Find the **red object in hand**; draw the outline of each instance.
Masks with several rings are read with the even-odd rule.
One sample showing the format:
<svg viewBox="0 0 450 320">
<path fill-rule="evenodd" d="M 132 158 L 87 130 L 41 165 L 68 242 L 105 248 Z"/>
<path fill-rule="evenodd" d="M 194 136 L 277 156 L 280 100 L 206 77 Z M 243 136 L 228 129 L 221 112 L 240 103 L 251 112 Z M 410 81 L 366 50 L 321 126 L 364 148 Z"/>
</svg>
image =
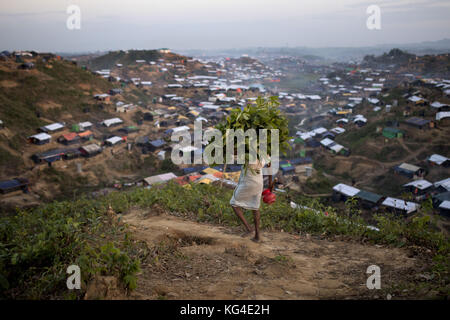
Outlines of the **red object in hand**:
<svg viewBox="0 0 450 320">
<path fill-rule="evenodd" d="M 263 197 L 263 201 L 268 204 L 271 204 L 275 202 L 276 198 L 275 194 L 270 191 L 270 189 L 267 189 L 262 192 Z"/>
</svg>

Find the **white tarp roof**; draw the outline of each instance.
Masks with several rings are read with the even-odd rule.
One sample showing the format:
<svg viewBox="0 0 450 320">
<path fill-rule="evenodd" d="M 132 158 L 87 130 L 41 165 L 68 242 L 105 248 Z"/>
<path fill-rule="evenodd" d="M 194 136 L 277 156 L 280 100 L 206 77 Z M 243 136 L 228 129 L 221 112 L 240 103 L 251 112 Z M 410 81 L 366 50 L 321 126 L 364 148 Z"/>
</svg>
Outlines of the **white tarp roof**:
<svg viewBox="0 0 450 320">
<path fill-rule="evenodd" d="M 345 148 L 343 146 L 339 144 L 336 144 L 332 146 L 329 148 L 337 153 L 341 151 L 341 150 Z"/>
<path fill-rule="evenodd" d="M 104 125 L 108 127 L 114 124 L 123 123 L 123 121 L 119 118 L 111 118 L 113 119 L 108 119 L 101 122 Z"/>
<path fill-rule="evenodd" d="M 316 134 L 322 134 L 328 131 L 327 130 L 327 129 L 323 127 L 319 127 L 321 128 L 317 128 L 311 131 L 314 132 Z"/>
<path fill-rule="evenodd" d="M 46 133 L 38 133 L 40 134 L 36 134 L 29 137 L 29 138 L 33 138 L 40 141 L 46 140 L 51 138 L 51 136 Z"/>
<path fill-rule="evenodd" d="M 64 125 L 60 123 L 55 123 L 48 125 L 42 127 L 44 128 L 48 131 L 54 131 L 60 129 L 64 127 Z"/>
<path fill-rule="evenodd" d="M 175 174 L 170 172 L 171 173 L 167 173 L 154 176 L 148 177 L 144 179 L 145 182 L 150 185 L 164 182 L 168 181 L 177 177 Z"/>
<path fill-rule="evenodd" d="M 355 117 L 353 121 L 354 122 L 358 121 L 367 122 L 367 118 L 366 118 L 362 115 L 359 115 L 355 116 Z"/>
<path fill-rule="evenodd" d="M 406 187 L 409 186 L 413 186 L 421 190 L 427 189 L 433 185 L 432 183 L 426 180 L 422 179 L 419 180 L 415 180 L 409 183 L 402 185 Z"/>
<path fill-rule="evenodd" d="M 446 161 L 450 159 L 448 158 L 438 154 L 432 154 L 427 160 L 435 163 L 439 165 L 440 165 Z"/>
<path fill-rule="evenodd" d="M 334 143 L 334 141 L 328 138 L 326 138 L 320 141 L 320 143 L 324 146 L 326 147 Z"/>
<path fill-rule="evenodd" d="M 82 126 L 83 128 L 92 126 L 92 123 L 87 121 L 85 122 L 81 122 L 78 124 L 81 128 Z"/>
<path fill-rule="evenodd" d="M 441 180 L 434 183 L 434 185 L 436 188 L 440 186 L 441 186 L 447 190 L 448 191 L 450 191 L 450 178 L 446 178 L 448 179 Z"/>
<path fill-rule="evenodd" d="M 420 168 L 420 167 L 406 163 L 402 163 L 402 164 L 398 166 L 399 168 L 410 171 L 415 172 L 421 169 Z"/>
<path fill-rule="evenodd" d="M 306 140 L 316 135 L 311 132 L 305 132 L 307 133 L 302 133 L 301 132 L 300 137 L 302 140 Z"/>
<path fill-rule="evenodd" d="M 422 98 L 420 97 L 413 95 L 415 96 L 411 96 L 411 97 L 407 99 L 412 102 L 417 102 L 425 99 Z"/>
<path fill-rule="evenodd" d="M 408 202 L 401 199 L 391 198 L 392 197 L 388 197 L 383 201 L 382 205 L 402 210 L 404 210 L 408 213 L 410 213 L 416 211 L 418 207 L 418 204 L 412 202 Z"/>
<path fill-rule="evenodd" d="M 345 129 L 343 128 L 337 127 L 330 130 L 330 131 L 335 133 L 340 134 L 345 132 Z"/>
<path fill-rule="evenodd" d="M 344 184 L 341 183 L 334 186 L 333 189 L 334 190 L 343 194 L 347 196 L 353 197 L 354 196 L 360 192 L 360 190 L 351 186 Z"/>
<path fill-rule="evenodd" d="M 171 128 L 173 130 L 173 134 L 174 133 L 185 131 L 191 129 L 187 126 L 183 126 L 179 127 Z"/>
<path fill-rule="evenodd" d="M 114 136 L 110 138 L 105 141 L 108 142 L 114 145 L 115 144 L 123 140 L 121 139 L 123 138 L 116 136 Z"/>
<path fill-rule="evenodd" d="M 448 105 L 446 104 L 444 104 L 437 101 L 433 102 L 430 106 L 436 108 L 440 108 Z"/>
<path fill-rule="evenodd" d="M 440 112 L 436 113 L 436 120 L 439 120 L 450 117 L 450 111 L 446 111 L 448 112 Z"/>
<path fill-rule="evenodd" d="M 449 209 L 450 211 L 450 201 L 446 200 L 442 202 L 439 206 L 439 208 L 445 209 Z"/>
</svg>

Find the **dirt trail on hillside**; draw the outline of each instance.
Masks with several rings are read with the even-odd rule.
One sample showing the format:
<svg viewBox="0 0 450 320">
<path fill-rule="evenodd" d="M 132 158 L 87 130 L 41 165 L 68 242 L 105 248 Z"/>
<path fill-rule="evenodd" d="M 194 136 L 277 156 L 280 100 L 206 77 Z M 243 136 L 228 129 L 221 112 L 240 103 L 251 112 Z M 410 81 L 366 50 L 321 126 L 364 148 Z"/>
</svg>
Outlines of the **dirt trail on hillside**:
<svg viewBox="0 0 450 320">
<path fill-rule="evenodd" d="M 136 210 L 123 216 L 122 220 L 129 225 L 135 238 L 146 242 L 149 247 L 158 247 L 158 256 L 165 257 L 155 263 L 154 257 L 144 262 L 138 281 L 138 288 L 131 295 L 131 299 L 332 299 L 371 298 L 381 290 L 368 290 L 366 286 L 367 276 L 366 271 L 368 266 L 375 264 L 381 268 L 382 289 L 393 283 L 417 273 L 424 268 L 425 262 L 410 253 L 408 249 L 391 248 L 345 241 L 336 239 L 332 241 L 313 236 L 298 236 L 282 232 L 263 232 L 263 243 L 256 243 L 241 236 L 241 229 L 220 226 L 194 222 L 160 212 Z M 167 254 L 168 248 L 160 245 L 168 241 L 178 244 L 178 251 Z"/>
</svg>

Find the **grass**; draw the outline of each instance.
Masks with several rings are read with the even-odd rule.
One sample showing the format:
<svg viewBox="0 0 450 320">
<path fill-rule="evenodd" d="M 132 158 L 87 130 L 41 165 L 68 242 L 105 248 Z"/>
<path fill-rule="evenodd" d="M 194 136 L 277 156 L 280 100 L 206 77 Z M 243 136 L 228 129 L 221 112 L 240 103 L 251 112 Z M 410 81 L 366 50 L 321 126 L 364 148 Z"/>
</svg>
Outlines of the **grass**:
<svg viewBox="0 0 450 320">
<path fill-rule="evenodd" d="M 0 218 L 0 283 L 2 288 L 1 295 L 5 298 L 30 298 L 35 299 L 64 298 L 67 291 L 65 287 L 65 270 L 69 264 L 78 264 L 84 272 L 83 280 L 85 284 L 97 274 L 117 276 L 128 289 L 134 288 L 140 259 L 148 253 L 140 244 L 132 240 L 125 225 L 111 224 L 105 217 L 109 206 L 117 213 L 126 213 L 133 208 L 150 209 L 155 205 L 172 215 L 186 217 L 193 220 L 233 226 L 239 224 L 229 204 L 232 190 L 212 185 L 193 184 L 188 187 L 181 187 L 173 182 L 161 187 L 148 189 L 139 188 L 126 192 L 114 192 L 106 196 L 95 199 L 80 198 L 74 201 L 56 201 L 32 210 L 19 210 L 16 215 Z M 440 233 L 433 231 L 429 217 L 420 217 L 407 221 L 392 216 L 381 214 L 375 216 L 380 232 L 367 229 L 361 217 L 356 214 L 342 216 L 333 207 L 325 206 L 317 200 L 297 199 L 301 204 L 310 208 L 294 209 L 289 206 L 290 195 L 279 194 L 276 202 L 269 206 L 262 203 L 261 212 L 261 227 L 266 230 L 283 230 L 287 232 L 333 236 L 338 235 L 345 235 L 355 240 L 394 246 L 418 246 L 429 249 L 435 255 L 431 271 L 435 278 L 429 283 L 442 295 L 448 294 L 449 274 L 449 241 Z M 82 298 L 83 289 L 79 294 L 72 298 Z M 279 261 L 285 260 L 280 256 Z"/>
<path fill-rule="evenodd" d="M 383 147 L 380 151 L 380 152 L 376 153 L 374 158 L 379 161 L 384 162 L 395 161 L 400 160 L 404 158 L 408 155 L 408 151 L 398 144 L 394 144 L 396 145 L 388 145 Z"/>
<path fill-rule="evenodd" d="M 23 159 L 12 154 L 7 150 L 3 148 L 0 145 L 0 165 L 1 167 L 5 167 L 5 171 L 3 172 L 19 172 L 17 171 L 23 164 Z"/>
<path fill-rule="evenodd" d="M 318 170 L 317 175 L 313 178 L 308 178 L 306 181 L 305 185 L 305 189 L 310 193 L 326 194 L 330 192 L 331 188 L 333 187 L 333 183 L 326 178 L 321 170 Z"/>
<path fill-rule="evenodd" d="M 88 283 L 97 275 L 109 275 L 117 277 L 121 282 L 124 288 L 133 289 L 136 285 L 136 274 L 139 270 L 139 263 L 142 246 L 130 238 L 125 226 L 109 223 L 105 216 L 107 211 L 107 206 L 100 201 L 83 199 L 75 201 L 54 202 L 32 210 L 19 210 L 15 216 L 1 217 L 0 222 L 0 297 L 4 299 L 81 299 Z M 82 290 L 70 294 L 66 287 L 66 268 L 71 264 L 79 265 L 82 275 Z"/>
</svg>

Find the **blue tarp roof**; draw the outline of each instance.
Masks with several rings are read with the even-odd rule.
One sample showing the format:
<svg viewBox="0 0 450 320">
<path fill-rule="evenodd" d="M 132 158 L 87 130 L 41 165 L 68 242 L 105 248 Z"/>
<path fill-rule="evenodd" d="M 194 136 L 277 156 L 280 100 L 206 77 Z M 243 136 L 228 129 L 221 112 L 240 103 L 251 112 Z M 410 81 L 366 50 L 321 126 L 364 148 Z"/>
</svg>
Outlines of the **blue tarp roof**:
<svg viewBox="0 0 450 320">
<path fill-rule="evenodd" d="M 241 166 L 243 165 L 227 165 L 226 172 L 236 172 L 241 170 Z"/>
<path fill-rule="evenodd" d="M 44 152 L 36 154 L 35 155 L 36 157 L 43 158 L 58 156 L 58 155 L 60 156 L 66 153 L 67 149 L 51 149 L 53 150 L 48 150 Z"/>
<path fill-rule="evenodd" d="M 312 163 L 312 158 L 310 157 L 302 157 L 304 158 L 300 158 L 290 159 L 289 161 L 292 165 L 296 165 L 303 164 Z"/>
<path fill-rule="evenodd" d="M 154 147 L 160 147 L 164 145 L 165 145 L 165 141 L 164 141 L 160 139 L 157 140 L 151 141 L 150 140 L 150 145 L 152 145 Z"/>
<path fill-rule="evenodd" d="M 320 142 L 317 141 L 312 139 L 306 142 L 307 147 L 308 146 L 313 147 L 319 147 L 321 145 Z"/>
<path fill-rule="evenodd" d="M 289 167 L 281 167 L 280 169 L 284 172 L 286 172 L 295 171 L 295 167 L 291 166 L 287 166 Z"/>
<path fill-rule="evenodd" d="M 209 167 L 207 166 L 199 166 L 195 167 L 183 168 L 183 173 L 185 174 L 189 174 L 194 172 L 198 172 L 203 170 Z"/>
<path fill-rule="evenodd" d="M 22 182 L 16 179 L 14 179 L 10 180 L 0 181 L 0 189 L 9 189 L 20 186 L 24 184 L 26 184 L 26 182 Z"/>
</svg>

